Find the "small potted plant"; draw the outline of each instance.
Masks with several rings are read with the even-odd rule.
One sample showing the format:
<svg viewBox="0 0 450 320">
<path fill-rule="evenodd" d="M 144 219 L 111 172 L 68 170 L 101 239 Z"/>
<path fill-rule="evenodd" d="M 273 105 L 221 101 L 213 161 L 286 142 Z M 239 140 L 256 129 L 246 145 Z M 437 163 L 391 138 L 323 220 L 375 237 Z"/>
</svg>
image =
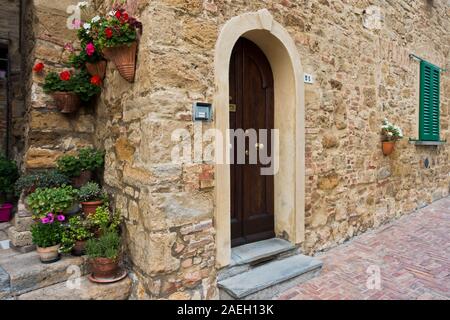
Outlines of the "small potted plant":
<svg viewBox="0 0 450 320">
<path fill-rule="evenodd" d="M 5 222 L 10 221 L 11 213 L 13 206 L 11 203 L 7 203 L 6 201 L 11 202 L 13 199 L 13 192 L 14 185 L 19 175 L 17 167 L 15 162 L 7 159 L 4 156 L 0 155 L 0 222 Z"/>
<path fill-rule="evenodd" d="M 34 192 L 38 188 L 50 188 L 57 187 L 70 184 L 70 179 L 63 174 L 55 170 L 45 170 L 43 171 L 38 171 L 31 173 L 26 174 L 20 177 L 16 182 L 14 186 L 17 197 L 22 193 L 26 196 Z"/>
<path fill-rule="evenodd" d="M 123 8 L 116 8 L 105 17 L 99 17 L 93 22 L 85 26 L 84 31 L 80 31 L 80 33 L 86 32 L 93 37 L 95 47 L 101 49 L 104 57 L 112 61 L 115 65 L 122 77 L 129 82 L 134 82 L 137 45 L 138 37 L 142 31 L 142 24 L 134 18 L 130 16 Z"/>
<path fill-rule="evenodd" d="M 61 224 L 65 219 L 64 215 L 58 214 L 48 213 L 43 217 L 35 224 L 31 228 L 32 239 L 33 243 L 37 246 L 37 251 L 39 255 L 40 259 L 42 263 L 51 263 L 59 260 L 59 251 L 63 229 Z"/>
<path fill-rule="evenodd" d="M 384 155 L 389 155 L 393 152 L 396 140 L 397 141 L 404 137 L 403 136 L 402 129 L 399 127 L 391 123 L 386 119 L 384 119 L 381 127 L 382 141 L 382 150 Z"/>
<path fill-rule="evenodd" d="M 92 274 L 92 278 L 99 280 L 104 279 L 113 279 L 118 276 L 121 248 L 121 238 L 117 229 L 113 228 L 106 228 L 104 233 L 98 238 L 89 239 L 86 244 L 86 252 L 89 258 Z"/>
<path fill-rule="evenodd" d="M 86 216 L 95 213 L 96 209 L 103 204 L 103 200 L 105 196 L 99 185 L 95 182 L 88 182 L 78 190 L 78 198 L 82 206 L 83 211 Z"/>
<path fill-rule="evenodd" d="M 93 171 L 97 169 L 102 167 L 104 162 L 104 153 L 100 151 L 96 150 L 92 148 L 84 148 L 79 150 L 78 156 L 70 155 L 64 155 L 57 159 L 57 167 L 60 172 L 66 175 L 72 179 L 72 184 L 77 188 L 81 187 L 92 179 Z"/>
<path fill-rule="evenodd" d="M 72 214 L 78 210 L 77 195 L 77 191 L 71 185 L 54 188 L 38 188 L 26 198 L 26 203 L 33 213 L 33 218 L 44 218 L 48 212 L 52 212 Z"/>
<path fill-rule="evenodd" d="M 101 89 L 100 90 L 101 81 L 98 76 L 91 76 L 84 70 L 80 70 L 76 73 L 66 70 L 59 73 L 54 72 L 50 72 L 46 75 L 43 88 L 45 93 L 53 95 L 57 108 L 63 113 L 73 113 L 77 111 L 81 104 L 81 101 L 86 102 L 90 101 L 92 98 L 100 93 Z"/>
<path fill-rule="evenodd" d="M 89 226 L 88 222 L 84 220 L 81 216 L 77 215 L 70 217 L 62 235 L 62 245 L 61 252 L 70 252 L 76 256 L 82 256 L 85 252 L 85 246 L 88 239 L 92 237 Z"/>
</svg>

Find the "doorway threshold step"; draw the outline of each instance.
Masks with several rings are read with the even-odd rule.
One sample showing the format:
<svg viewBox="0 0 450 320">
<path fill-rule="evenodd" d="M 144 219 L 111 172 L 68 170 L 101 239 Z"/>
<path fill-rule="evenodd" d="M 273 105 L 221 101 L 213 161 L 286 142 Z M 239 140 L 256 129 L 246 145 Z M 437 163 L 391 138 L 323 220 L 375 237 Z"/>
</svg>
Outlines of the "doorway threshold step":
<svg viewBox="0 0 450 320">
<path fill-rule="evenodd" d="M 270 299 L 287 289 L 311 279 L 319 274 L 323 263 L 318 259 L 299 254 L 279 260 L 275 260 L 271 262 L 226 279 L 219 282 L 218 285 L 221 290 L 221 299 Z"/>
<path fill-rule="evenodd" d="M 294 250 L 296 247 L 291 243 L 285 240 L 277 238 L 270 239 L 252 243 L 232 248 L 231 255 L 231 266 L 241 265 L 249 263 L 255 262 L 269 258 L 280 254 L 289 251 Z"/>
</svg>

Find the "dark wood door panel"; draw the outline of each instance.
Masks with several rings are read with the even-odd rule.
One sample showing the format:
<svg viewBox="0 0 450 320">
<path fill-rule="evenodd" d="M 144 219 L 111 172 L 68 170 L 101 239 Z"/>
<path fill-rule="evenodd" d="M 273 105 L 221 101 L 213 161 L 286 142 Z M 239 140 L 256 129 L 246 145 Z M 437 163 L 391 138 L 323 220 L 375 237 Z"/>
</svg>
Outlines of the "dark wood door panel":
<svg viewBox="0 0 450 320">
<path fill-rule="evenodd" d="M 260 129 L 267 129 L 269 135 L 274 126 L 274 116 L 273 77 L 270 65 L 263 52 L 254 43 L 241 37 L 234 47 L 230 64 L 230 103 L 236 105 L 236 112 L 230 112 L 230 129 L 255 129 L 257 134 Z M 270 238 L 274 236 L 274 208 L 273 197 L 274 191 L 273 182 L 273 176 L 261 176 L 261 164 L 248 164 L 248 155 L 246 164 L 235 164 L 238 158 L 236 153 L 237 149 L 233 147 L 232 154 L 235 161 L 230 167 L 231 199 L 231 230 L 232 246 Z M 263 143 L 269 155 L 271 154 L 270 135 L 266 141 L 256 141 L 256 143 Z M 250 143 L 247 138 L 246 145 L 246 150 L 257 152 L 255 142 Z"/>
</svg>

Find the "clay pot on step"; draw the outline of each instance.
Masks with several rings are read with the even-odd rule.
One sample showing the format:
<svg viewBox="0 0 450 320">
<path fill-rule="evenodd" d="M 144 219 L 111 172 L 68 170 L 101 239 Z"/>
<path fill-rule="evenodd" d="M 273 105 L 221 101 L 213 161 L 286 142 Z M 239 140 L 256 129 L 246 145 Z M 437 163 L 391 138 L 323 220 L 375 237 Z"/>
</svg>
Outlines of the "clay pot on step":
<svg viewBox="0 0 450 320">
<path fill-rule="evenodd" d="M 60 91 L 52 93 L 52 96 L 54 100 L 56 106 L 61 113 L 74 113 L 79 109 L 81 105 L 81 101 L 79 97 L 76 93 L 72 92 L 58 92 Z"/>
<path fill-rule="evenodd" d="M 92 179 L 92 171 L 88 170 L 83 170 L 78 177 L 74 177 L 70 180 L 72 180 L 72 184 L 75 188 L 79 188 L 84 185 Z"/>
<path fill-rule="evenodd" d="M 77 256 L 82 256 L 85 252 L 86 241 L 84 240 L 76 240 L 74 246 L 72 249 L 72 255 Z"/>
<path fill-rule="evenodd" d="M 387 156 L 391 154 L 394 151 L 395 141 L 383 141 L 382 144 L 382 148 L 383 154 Z"/>
<path fill-rule="evenodd" d="M 103 201 L 99 200 L 101 201 L 93 201 L 85 202 L 81 202 L 82 208 L 83 211 L 86 217 L 90 215 L 95 213 L 96 209 L 97 208 L 103 204 Z"/>
<path fill-rule="evenodd" d="M 94 258 L 90 259 L 91 269 L 92 272 L 94 277 L 98 279 L 102 279 L 112 278 L 116 276 L 118 271 L 119 259 L 112 259 L 100 257 L 96 257 L 98 258 Z"/>
<path fill-rule="evenodd" d="M 97 75 L 103 79 L 104 79 L 106 71 L 106 64 L 107 64 L 105 60 L 104 60 L 93 63 L 86 62 L 85 65 L 88 72 L 91 76 Z"/>
<path fill-rule="evenodd" d="M 50 263 L 58 261 L 60 259 L 59 252 L 60 244 L 53 246 L 44 248 L 38 247 L 36 249 L 39 255 L 40 259 L 42 263 Z"/>
<path fill-rule="evenodd" d="M 104 57 L 112 61 L 115 65 L 122 77 L 130 83 L 134 81 L 136 60 L 137 41 L 132 42 L 132 43 L 114 47 L 104 47 L 103 52 Z"/>
</svg>

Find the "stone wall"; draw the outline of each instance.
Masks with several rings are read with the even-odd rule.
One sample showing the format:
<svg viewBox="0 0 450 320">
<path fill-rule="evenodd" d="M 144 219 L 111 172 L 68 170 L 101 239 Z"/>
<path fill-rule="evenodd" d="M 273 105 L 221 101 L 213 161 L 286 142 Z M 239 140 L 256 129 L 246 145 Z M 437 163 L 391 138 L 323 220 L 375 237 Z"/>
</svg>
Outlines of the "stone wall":
<svg viewBox="0 0 450 320">
<path fill-rule="evenodd" d="M 436 147 L 419 147 L 408 143 L 407 138 L 417 138 L 417 62 L 407 57 L 412 52 L 438 65 L 449 68 L 450 20 L 447 1 L 436 1 L 290 1 L 165 0 L 157 1 L 128 0 L 126 7 L 144 23 L 144 31 L 140 41 L 135 84 L 128 84 L 109 62 L 103 92 L 96 106 L 84 107 L 76 116 L 66 116 L 56 112 L 51 98 L 42 93 L 42 76 L 33 74 L 27 117 L 25 168 L 30 169 L 54 166 L 54 160 L 61 154 L 92 143 L 106 151 L 104 185 L 114 195 L 115 205 L 125 217 L 125 231 L 129 261 L 136 275 L 133 298 L 209 299 L 217 297 L 215 260 L 214 205 L 214 165 L 206 162 L 188 164 L 171 162 L 172 131 L 183 127 L 194 133 L 191 112 L 192 101 L 211 101 L 215 90 L 213 64 L 214 48 L 221 26 L 233 16 L 265 8 L 286 28 L 296 43 L 305 71 L 314 76 L 315 84 L 305 85 L 306 136 L 306 239 L 301 245 L 304 252 L 310 254 L 336 245 L 353 236 L 447 195 L 449 191 L 449 149 L 447 145 Z M 67 5 L 78 1 L 53 1 L 35 0 L 33 8 L 34 51 L 30 55 L 32 63 L 43 61 L 49 69 L 62 69 L 64 43 L 75 39 L 75 33 L 66 28 Z M 385 116 L 403 128 L 406 138 L 397 144 L 395 153 L 386 158 L 381 152 L 379 126 Z M 450 78 L 447 71 L 441 77 L 441 139 L 448 139 L 449 129 Z M 111 1 L 96 0 L 99 10 L 105 12 L 110 9 Z M 204 126 L 203 131 L 214 126 L 213 122 Z"/>
<path fill-rule="evenodd" d="M 8 46 L 8 54 L 10 58 L 10 80 L 9 89 L 10 111 L 9 120 L 7 120 L 7 84 L 6 79 L 0 79 L 0 153 L 7 153 L 6 135 L 9 129 L 9 157 L 20 163 L 22 159 L 23 147 L 24 124 L 23 117 L 25 113 L 25 103 L 26 93 L 22 85 L 26 78 L 26 74 L 22 73 L 22 64 L 23 48 L 21 45 L 21 17 L 20 0 L 0 0 L 0 5 L 2 8 L 0 23 L 0 43 Z"/>
<path fill-rule="evenodd" d="M 212 101 L 214 90 L 213 55 L 220 27 L 233 16 L 265 8 L 287 29 L 297 45 L 305 72 L 313 74 L 315 83 L 305 86 L 306 134 L 306 239 L 302 244 L 303 251 L 310 254 L 336 245 L 353 236 L 447 195 L 449 191 L 449 150 L 447 145 L 436 147 L 419 147 L 408 143 L 408 137 L 417 138 L 417 62 L 408 58 L 408 53 L 414 53 L 444 67 L 449 67 L 450 33 L 449 10 L 445 1 L 288 1 L 271 1 L 177 0 L 147 1 L 129 0 L 126 7 L 144 23 L 144 31 L 140 41 L 135 84 L 129 84 L 109 65 L 103 94 L 97 107 L 96 144 L 106 149 L 105 185 L 115 194 L 116 204 L 125 216 L 130 261 L 139 280 L 134 293 L 135 298 L 216 298 L 214 258 L 213 195 L 214 182 L 213 167 L 210 163 L 177 164 L 171 163 L 171 132 L 182 127 L 194 132 L 191 117 L 192 101 Z M 389 157 L 382 156 L 380 141 L 380 123 L 385 117 L 403 127 L 406 138 L 397 144 L 395 153 Z M 441 81 L 441 139 L 447 139 L 449 134 L 449 103 L 450 77 L 444 72 Z M 110 2 L 96 1 L 103 11 L 109 10 Z M 431 164 L 427 169 L 424 164 L 426 160 Z"/>
<path fill-rule="evenodd" d="M 65 152 L 72 152 L 81 147 L 92 145 L 93 141 L 92 136 L 94 129 L 94 109 L 92 105 L 85 105 L 75 114 L 66 115 L 59 112 L 50 96 L 44 93 L 42 87 L 46 72 L 54 70 L 59 72 L 66 68 L 64 64 L 67 62 L 68 52 L 64 50 L 64 44 L 76 41 L 76 31 L 68 28 L 67 23 L 68 14 L 66 10 L 70 5 L 77 4 L 76 0 L 52 1 L 35 0 L 32 4 L 30 13 L 33 33 L 28 41 L 33 41 L 34 45 L 29 55 L 28 69 L 32 77 L 29 85 L 30 94 L 27 106 L 26 125 L 26 149 L 23 170 L 54 167 L 56 159 Z M 45 66 L 45 73 L 39 74 L 30 72 L 32 67 L 36 62 L 43 62 Z"/>
</svg>

